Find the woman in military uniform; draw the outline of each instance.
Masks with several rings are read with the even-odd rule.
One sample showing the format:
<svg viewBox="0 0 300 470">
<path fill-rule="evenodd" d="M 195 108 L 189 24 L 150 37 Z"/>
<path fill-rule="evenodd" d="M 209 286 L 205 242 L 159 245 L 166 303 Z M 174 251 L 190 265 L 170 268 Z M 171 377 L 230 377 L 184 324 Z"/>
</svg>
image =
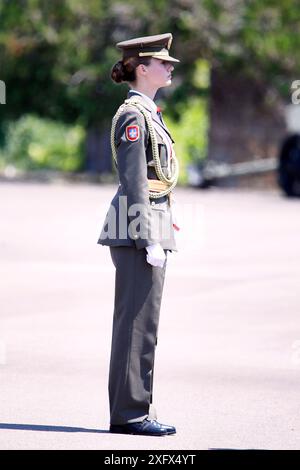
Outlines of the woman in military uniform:
<svg viewBox="0 0 300 470">
<path fill-rule="evenodd" d="M 152 401 L 154 358 L 168 251 L 176 251 L 175 231 L 177 227 L 172 212 L 172 192 L 178 180 L 178 164 L 173 146 L 174 142 L 153 99 L 158 89 L 171 85 L 173 62 L 180 62 L 168 54 L 172 41 L 172 34 L 166 34 L 138 38 L 118 43 L 117 47 L 123 51 L 123 58 L 112 67 L 111 78 L 117 83 L 127 82 L 130 88 L 127 98 L 118 110 L 112 121 L 111 138 L 112 153 L 118 170 L 119 186 L 110 206 L 98 243 L 109 246 L 112 260 L 116 269 L 114 313 L 109 378 L 110 432 L 147 435 L 165 435 L 177 433 L 175 427 L 159 423 Z"/>
</svg>

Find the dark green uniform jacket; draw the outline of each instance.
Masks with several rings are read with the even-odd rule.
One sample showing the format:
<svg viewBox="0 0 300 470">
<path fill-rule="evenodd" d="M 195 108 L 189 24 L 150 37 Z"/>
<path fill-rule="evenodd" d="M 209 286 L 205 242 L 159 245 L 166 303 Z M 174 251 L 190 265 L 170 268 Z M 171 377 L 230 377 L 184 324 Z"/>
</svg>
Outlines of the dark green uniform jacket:
<svg viewBox="0 0 300 470">
<path fill-rule="evenodd" d="M 160 243 L 163 249 L 177 251 L 172 218 L 172 207 L 169 203 L 168 196 L 153 199 L 149 197 L 148 179 L 158 179 L 155 170 L 150 136 L 144 116 L 138 109 L 133 106 L 127 107 L 118 120 L 115 133 L 117 150 L 117 166 L 119 178 L 119 185 L 116 193 L 111 202 L 98 242 L 100 244 L 110 246 L 135 246 L 138 250 L 155 243 Z M 170 139 L 174 142 L 168 131 L 157 115 L 144 99 L 143 104 L 155 122 L 155 126 L 159 125 L 163 132 L 156 132 L 159 150 L 159 154 L 163 173 L 167 176 L 168 161 L 167 142 L 163 137 L 164 132 L 168 134 Z M 128 97 L 134 96 L 133 91 Z"/>
</svg>

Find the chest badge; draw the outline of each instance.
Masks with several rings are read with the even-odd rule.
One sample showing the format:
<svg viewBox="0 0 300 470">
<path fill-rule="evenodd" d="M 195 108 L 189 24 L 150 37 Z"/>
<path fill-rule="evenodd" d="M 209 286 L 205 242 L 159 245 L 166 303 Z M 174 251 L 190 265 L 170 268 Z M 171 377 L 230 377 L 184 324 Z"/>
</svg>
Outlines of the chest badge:
<svg viewBox="0 0 300 470">
<path fill-rule="evenodd" d="M 139 126 L 135 125 L 131 125 L 133 126 L 127 126 L 126 129 L 126 136 L 127 140 L 133 142 L 138 140 L 139 138 L 140 133 L 139 132 Z"/>
</svg>

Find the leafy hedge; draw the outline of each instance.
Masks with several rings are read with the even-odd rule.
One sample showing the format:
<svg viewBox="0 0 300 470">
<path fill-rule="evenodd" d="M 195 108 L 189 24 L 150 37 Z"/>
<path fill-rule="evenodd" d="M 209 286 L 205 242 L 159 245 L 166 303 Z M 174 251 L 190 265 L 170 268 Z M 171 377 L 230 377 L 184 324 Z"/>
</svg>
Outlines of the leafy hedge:
<svg viewBox="0 0 300 470">
<path fill-rule="evenodd" d="M 179 161 L 180 169 L 179 181 L 182 185 L 187 182 L 187 174 L 186 170 L 188 165 L 195 164 L 207 157 L 208 133 L 208 125 L 207 100 L 202 98 L 196 97 L 198 98 L 191 98 L 186 105 L 181 105 L 180 114 L 180 120 L 177 122 L 173 121 L 167 117 L 165 120 L 175 142 L 175 147 L 176 155 Z"/>
<path fill-rule="evenodd" d="M 70 126 L 52 120 L 39 118 L 33 115 L 24 115 L 19 120 L 7 124 L 5 130 L 5 142 L 0 155 L 0 165 L 3 167 L 10 164 L 22 170 L 49 169 L 63 171 L 76 171 L 82 169 L 84 162 L 84 149 L 85 131 L 80 125 Z"/>
<path fill-rule="evenodd" d="M 86 134 L 84 128 L 78 125 L 72 126 L 48 119 L 43 119 L 33 115 L 25 115 L 16 121 L 8 123 L 4 129 L 5 142 L 3 147 L 0 151 L 0 168 L 10 164 L 21 170 L 27 170 L 48 169 L 62 171 L 74 171 L 85 170 L 85 152 L 84 145 Z M 166 123 L 175 141 L 175 149 L 180 165 L 180 174 L 179 181 L 182 185 L 187 182 L 187 174 L 186 169 L 189 164 L 198 162 L 206 157 L 207 151 L 207 134 L 208 128 L 207 101 L 199 97 L 190 98 L 186 105 L 177 110 L 180 117 L 179 122 L 165 115 Z"/>
</svg>

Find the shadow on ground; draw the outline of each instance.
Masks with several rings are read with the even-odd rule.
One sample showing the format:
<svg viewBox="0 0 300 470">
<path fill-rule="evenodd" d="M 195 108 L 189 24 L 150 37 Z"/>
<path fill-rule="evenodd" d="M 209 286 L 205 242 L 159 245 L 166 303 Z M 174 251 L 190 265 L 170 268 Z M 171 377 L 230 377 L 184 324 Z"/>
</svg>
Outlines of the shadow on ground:
<svg viewBox="0 0 300 470">
<path fill-rule="evenodd" d="M 62 432 L 75 432 L 98 433 L 109 433 L 109 431 L 107 430 L 90 429 L 77 427 L 60 426 L 50 425 L 40 425 L 26 424 L 4 423 L 0 423 L 0 430 L 3 429 L 20 430 L 39 431 Z"/>
</svg>

